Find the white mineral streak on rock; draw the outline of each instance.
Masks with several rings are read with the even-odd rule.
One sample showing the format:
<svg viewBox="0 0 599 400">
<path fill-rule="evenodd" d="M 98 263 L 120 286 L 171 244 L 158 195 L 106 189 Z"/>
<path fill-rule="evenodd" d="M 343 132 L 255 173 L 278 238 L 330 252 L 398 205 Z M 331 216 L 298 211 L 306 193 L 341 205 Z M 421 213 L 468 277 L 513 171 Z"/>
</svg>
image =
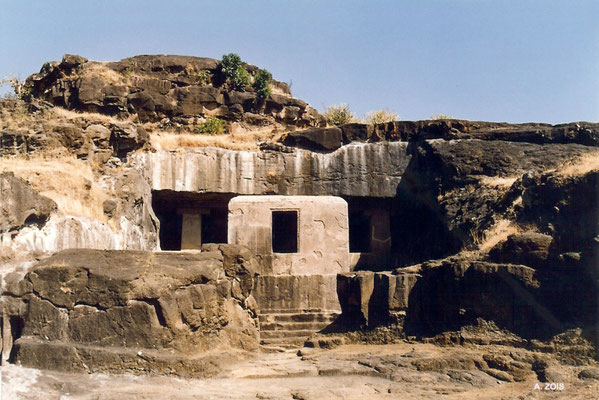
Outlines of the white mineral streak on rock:
<svg viewBox="0 0 599 400">
<path fill-rule="evenodd" d="M 116 234 L 106 224 L 90 218 L 69 216 L 61 216 L 54 214 L 41 229 L 34 226 L 23 228 L 13 239 L 4 234 L 2 243 L 18 251 L 32 251 L 53 252 L 71 248 L 117 249 L 123 248 L 121 235 Z"/>
<path fill-rule="evenodd" d="M 316 153 L 304 150 L 296 150 L 290 153 L 266 151 L 241 151 L 212 148 L 180 150 L 176 152 L 164 152 L 148 153 L 137 155 L 134 162 L 150 179 L 153 190 L 169 190 L 199 192 L 220 192 L 246 194 L 260 194 L 275 193 L 293 195 L 353 195 L 360 196 L 393 197 L 402 175 L 410 160 L 410 156 L 406 154 L 407 143 L 403 142 L 382 143 L 352 143 L 330 153 Z"/>
</svg>

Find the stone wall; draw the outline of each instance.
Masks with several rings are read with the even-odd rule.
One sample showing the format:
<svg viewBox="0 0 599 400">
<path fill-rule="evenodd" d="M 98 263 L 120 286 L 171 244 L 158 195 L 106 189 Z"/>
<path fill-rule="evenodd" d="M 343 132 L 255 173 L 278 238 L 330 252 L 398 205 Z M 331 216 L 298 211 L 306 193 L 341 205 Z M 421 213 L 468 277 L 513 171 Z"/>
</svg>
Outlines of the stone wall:
<svg viewBox="0 0 599 400">
<path fill-rule="evenodd" d="M 330 196 L 239 196 L 229 201 L 229 224 L 228 243 L 245 245 L 263 260 L 261 274 L 331 274 L 349 270 L 348 218 L 347 203 L 343 199 Z M 273 231 L 272 211 L 291 210 L 297 211 L 297 252 L 285 253 L 272 251 Z"/>
<path fill-rule="evenodd" d="M 256 278 L 256 282 L 253 294 L 256 299 L 259 309 L 262 313 L 286 311 L 292 310 L 295 311 L 311 310 L 324 311 L 341 311 L 336 290 L 337 283 L 335 274 L 324 275 L 296 275 L 260 276 Z"/>
</svg>

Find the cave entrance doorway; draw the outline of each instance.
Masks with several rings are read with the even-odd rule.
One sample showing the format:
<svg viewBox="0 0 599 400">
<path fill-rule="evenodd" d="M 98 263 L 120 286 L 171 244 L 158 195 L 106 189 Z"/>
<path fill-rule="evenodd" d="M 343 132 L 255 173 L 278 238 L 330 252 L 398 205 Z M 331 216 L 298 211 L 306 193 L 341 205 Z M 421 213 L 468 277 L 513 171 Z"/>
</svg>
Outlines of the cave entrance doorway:
<svg viewBox="0 0 599 400">
<path fill-rule="evenodd" d="M 160 229 L 159 234 L 160 246 L 161 250 L 175 251 L 193 249 L 199 249 L 204 243 L 227 243 L 228 217 L 228 202 L 236 195 L 225 193 L 204 193 L 182 192 L 167 190 L 161 190 L 152 192 L 152 203 L 153 209 L 160 222 Z"/>
<path fill-rule="evenodd" d="M 388 268 L 392 262 L 391 252 L 392 248 L 391 233 L 391 220 L 393 212 L 393 202 L 391 198 L 360 197 L 345 197 L 348 204 L 349 240 L 350 260 L 353 268 L 375 270 Z"/>
</svg>

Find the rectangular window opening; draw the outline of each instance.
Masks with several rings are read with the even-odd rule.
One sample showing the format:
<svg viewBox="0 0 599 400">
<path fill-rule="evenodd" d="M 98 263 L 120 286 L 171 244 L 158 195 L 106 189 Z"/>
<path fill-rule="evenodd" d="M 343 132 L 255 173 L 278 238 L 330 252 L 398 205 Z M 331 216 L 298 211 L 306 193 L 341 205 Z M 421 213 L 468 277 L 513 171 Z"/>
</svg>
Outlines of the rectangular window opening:
<svg viewBox="0 0 599 400">
<path fill-rule="evenodd" d="M 298 211 L 272 211 L 272 249 L 274 253 L 297 253 L 298 249 Z"/>
</svg>

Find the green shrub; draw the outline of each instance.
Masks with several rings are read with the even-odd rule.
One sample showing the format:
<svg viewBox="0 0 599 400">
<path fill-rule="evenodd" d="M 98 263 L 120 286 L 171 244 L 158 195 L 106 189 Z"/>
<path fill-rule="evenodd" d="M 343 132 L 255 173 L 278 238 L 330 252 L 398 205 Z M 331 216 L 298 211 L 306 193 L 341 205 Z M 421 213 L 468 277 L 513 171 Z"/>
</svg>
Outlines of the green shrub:
<svg viewBox="0 0 599 400">
<path fill-rule="evenodd" d="M 221 64 L 221 70 L 226 78 L 231 78 L 236 72 L 239 66 L 241 66 L 241 59 L 239 55 L 233 53 L 222 55 Z"/>
<path fill-rule="evenodd" d="M 237 74 L 231 81 L 232 85 L 235 90 L 243 91 L 250 86 L 251 80 L 251 76 L 243 66 L 239 66 L 237 70 Z"/>
<path fill-rule="evenodd" d="M 382 110 L 371 111 L 366 114 L 364 119 L 366 123 L 374 125 L 389 122 L 396 121 L 400 118 L 397 113 L 390 111 L 386 109 L 380 109 Z"/>
<path fill-rule="evenodd" d="M 357 118 L 355 116 L 351 111 L 347 104 L 340 104 L 338 105 L 332 105 L 327 108 L 323 113 L 328 123 L 337 126 L 342 125 L 353 122 L 357 122 Z"/>
<path fill-rule="evenodd" d="M 269 84 L 272 78 L 271 73 L 265 69 L 260 69 L 256 76 L 254 80 L 253 87 L 259 99 L 268 99 L 271 95 L 271 90 Z"/>
<path fill-rule="evenodd" d="M 217 135 L 224 134 L 226 130 L 226 125 L 224 121 L 216 117 L 210 117 L 205 121 L 200 123 L 196 126 L 195 133 L 199 134 L 212 135 Z"/>
<path fill-rule="evenodd" d="M 208 71 L 202 70 L 203 71 L 196 72 L 194 75 L 194 79 L 200 84 L 209 83 L 210 81 L 210 74 Z"/>
<path fill-rule="evenodd" d="M 250 85 L 251 78 L 249 74 L 242 64 L 240 56 L 233 53 L 223 55 L 221 62 L 221 71 L 225 79 L 231 86 L 235 90 L 244 91 L 246 87 Z"/>
</svg>

